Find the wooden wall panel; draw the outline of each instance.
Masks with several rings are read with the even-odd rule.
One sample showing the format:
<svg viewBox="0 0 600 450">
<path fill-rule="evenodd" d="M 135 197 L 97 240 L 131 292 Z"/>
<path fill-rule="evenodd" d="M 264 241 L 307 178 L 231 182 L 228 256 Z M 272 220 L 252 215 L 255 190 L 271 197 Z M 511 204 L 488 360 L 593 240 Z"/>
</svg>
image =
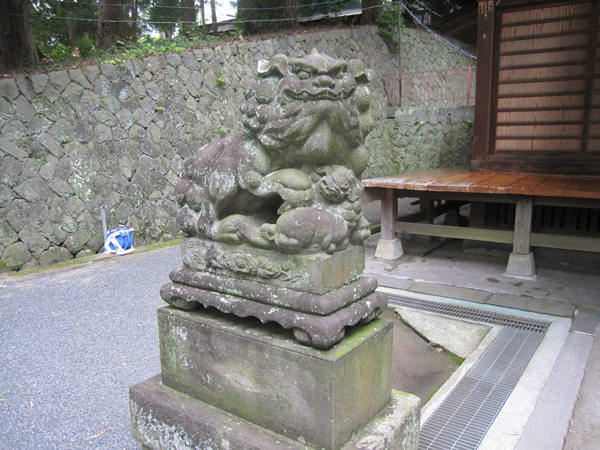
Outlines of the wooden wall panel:
<svg viewBox="0 0 600 450">
<path fill-rule="evenodd" d="M 581 124 L 584 116 L 582 108 L 578 110 L 553 110 L 547 111 L 543 110 L 537 111 L 525 111 L 503 112 L 499 112 L 497 118 L 497 125 L 511 123 L 515 124 L 522 123 L 575 123 Z M 597 109 L 598 115 L 600 119 L 600 109 Z"/>
<path fill-rule="evenodd" d="M 585 49 L 589 41 L 589 37 L 587 32 L 585 29 L 578 34 L 552 37 L 505 41 L 501 43 L 500 48 L 501 55 L 502 54 L 517 52 L 539 52 L 543 50 L 547 51 L 550 50 L 566 48 L 574 48 Z"/>
<path fill-rule="evenodd" d="M 527 10 L 521 10 L 513 12 L 503 13 L 501 21 L 502 26 L 526 22 L 535 21 L 547 22 L 557 19 L 555 18 L 574 16 L 585 16 L 589 15 L 591 5 L 589 1 L 584 3 L 576 3 L 569 5 L 564 5 L 552 6 L 541 8 L 534 8 Z"/>
<path fill-rule="evenodd" d="M 507 109 L 514 110 L 523 110 L 530 111 L 545 110 L 578 109 L 582 109 L 584 102 L 584 95 L 576 95 L 564 96 L 557 97 L 533 97 L 511 98 L 504 98 L 498 99 L 498 112 L 506 111 Z M 600 106 L 600 95 L 598 99 Z"/>
<path fill-rule="evenodd" d="M 486 63 L 492 62 L 492 75 L 485 81 L 491 84 L 492 98 L 488 109 L 490 141 L 485 157 L 480 150 L 476 160 L 485 160 L 472 167 L 496 170 L 501 169 L 504 160 L 508 172 L 517 172 L 520 164 L 524 172 L 537 173 L 546 169 L 553 173 L 571 173 L 584 167 L 587 173 L 600 173 L 600 59 L 600 16 L 598 12 L 600 0 L 575 0 L 571 3 L 556 0 L 541 2 L 495 2 L 494 46 L 486 45 L 483 52 L 494 51 L 493 57 L 486 55 Z M 587 160 L 598 167 L 588 170 Z"/>
<path fill-rule="evenodd" d="M 567 33 L 579 32 L 584 29 L 588 28 L 589 24 L 589 18 L 582 18 L 582 19 L 554 22 L 540 23 L 516 26 L 511 26 L 503 27 L 501 31 L 501 40 L 507 40 L 533 36 L 546 36 Z"/>
<path fill-rule="evenodd" d="M 507 69 L 536 66 L 551 66 L 587 63 L 587 50 L 582 49 L 580 50 L 568 50 L 560 52 L 553 52 L 534 54 L 507 56 L 500 56 L 500 69 Z"/>
<path fill-rule="evenodd" d="M 579 151 L 581 147 L 581 139 L 561 139 L 543 140 L 523 139 L 519 140 L 503 139 L 498 139 L 496 142 L 496 155 L 503 155 L 507 152 L 517 152 L 524 151 L 531 152 L 530 155 L 539 152 L 540 154 L 557 153 L 566 153 L 571 154 Z"/>
<path fill-rule="evenodd" d="M 521 138 L 535 137 L 552 138 L 561 138 L 565 137 L 574 138 L 581 138 L 583 125 L 581 123 L 576 125 L 525 125 L 497 126 L 497 137 L 510 138 L 510 137 Z"/>
<path fill-rule="evenodd" d="M 576 65 L 568 65 L 551 67 L 515 69 L 509 70 L 501 70 L 499 73 L 499 83 L 503 83 L 513 81 L 532 80 L 530 79 L 541 80 L 551 80 L 559 78 L 568 78 L 570 79 L 579 78 L 583 79 L 586 75 L 586 64 L 578 64 Z"/>
<path fill-rule="evenodd" d="M 499 97 L 516 96 L 520 98 L 524 97 L 539 96 L 543 96 L 549 94 L 575 94 L 585 92 L 586 82 L 585 80 L 571 80 L 567 81 L 552 81 L 525 83 L 499 84 L 498 95 Z"/>
</svg>

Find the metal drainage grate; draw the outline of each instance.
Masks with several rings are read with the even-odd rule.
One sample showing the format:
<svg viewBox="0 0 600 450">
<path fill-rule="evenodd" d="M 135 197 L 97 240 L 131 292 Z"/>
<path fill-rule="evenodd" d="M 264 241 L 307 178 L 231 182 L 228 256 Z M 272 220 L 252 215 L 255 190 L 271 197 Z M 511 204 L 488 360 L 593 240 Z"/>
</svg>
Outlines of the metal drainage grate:
<svg viewBox="0 0 600 450">
<path fill-rule="evenodd" d="M 419 450 L 473 450 L 477 448 L 513 390 L 543 339 L 550 323 L 496 313 L 489 313 L 476 309 L 393 295 L 388 296 L 391 304 L 462 318 L 506 326 L 465 376 L 458 383 L 421 428 Z"/>
<path fill-rule="evenodd" d="M 406 297 L 393 294 L 388 294 L 388 303 L 392 305 L 399 306 L 460 318 L 481 322 L 505 326 L 543 333 L 548 329 L 550 322 L 525 318 L 504 314 L 492 312 L 487 312 L 482 310 L 428 300 Z"/>
</svg>

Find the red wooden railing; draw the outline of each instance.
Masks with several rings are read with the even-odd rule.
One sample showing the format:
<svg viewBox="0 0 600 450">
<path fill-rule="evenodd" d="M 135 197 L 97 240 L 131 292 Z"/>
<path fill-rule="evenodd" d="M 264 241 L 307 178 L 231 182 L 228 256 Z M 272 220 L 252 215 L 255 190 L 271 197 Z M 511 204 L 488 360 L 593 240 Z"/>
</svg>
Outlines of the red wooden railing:
<svg viewBox="0 0 600 450">
<path fill-rule="evenodd" d="M 437 70 L 383 75 L 390 106 L 394 107 L 407 106 L 454 106 L 475 104 L 475 67 L 468 67 L 464 68 L 444 69 Z"/>
</svg>

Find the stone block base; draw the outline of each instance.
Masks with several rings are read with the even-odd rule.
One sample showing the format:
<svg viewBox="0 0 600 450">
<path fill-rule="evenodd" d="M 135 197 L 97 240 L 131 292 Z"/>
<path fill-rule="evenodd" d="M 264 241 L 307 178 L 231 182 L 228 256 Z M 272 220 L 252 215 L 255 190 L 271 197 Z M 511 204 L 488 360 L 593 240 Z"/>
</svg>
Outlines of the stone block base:
<svg viewBox="0 0 600 450">
<path fill-rule="evenodd" d="M 519 254 L 514 252 L 510 254 L 508 264 L 504 276 L 520 279 L 531 280 L 537 280 L 535 261 L 533 253 L 525 254 Z"/>
<path fill-rule="evenodd" d="M 404 255 L 404 253 L 401 241 L 397 238 L 393 239 L 394 240 L 380 239 L 378 242 L 376 250 L 375 257 L 386 260 L 394 260 L 398 259 Z"/>
<path fill-rule="evenodd" d="M 325 253 L 303 254 L 287 254 L 277 251 L 252 247 L 248 245 L 233 245 L 191 237 L 181 239 L 182 258 L 185 267 L 195 270 L 233 278 L 315 294 L 324 294 L 362 277 L 365 262 L 363 245 L 351 246 L 344 250 L 330 254 Z"/>
<path fill-rule="evenodd" d="M 182 450 L 217 449 L 240 450 L 314 450 L 301 435 L 296 440 L 273 432 L 186 395 L 164 386 L 160 381 L 160 375 L 133 386 L 130 390 L 130 401 L 133 437 L 140 442 L 145 450 L 177 449 Z M 419 400 L 416 396 L 392 390 L 392 398 L 389 404 L 363 428 L 353 435 L 351 440 L 344 445 L 340 450 L 414 450 L 418 449 L 419 427 Z"/>
<path fill-rule="evenodd" d="M 280 434 L 328 450 L 340 448 L 355 432 L 361 428 L 389 403 L 391 393 L 392 323 L 379 318 L 368 325 L 350 328 L 344 340 L 326 352 L 297 344 L 289 332 L 274 324 L 263 325 L 258 320 L 244 319 L 211 310 L 188 312 L 169 307 L 159 309 L 158 319 L 161 357 L 162 383 L 166 386 Z"/>
</svg>

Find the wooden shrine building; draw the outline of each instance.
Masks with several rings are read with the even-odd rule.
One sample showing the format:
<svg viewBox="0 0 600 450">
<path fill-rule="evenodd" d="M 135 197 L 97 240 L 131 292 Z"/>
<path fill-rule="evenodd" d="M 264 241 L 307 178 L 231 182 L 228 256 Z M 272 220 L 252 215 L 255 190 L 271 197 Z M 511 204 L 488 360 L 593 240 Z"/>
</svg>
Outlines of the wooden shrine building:
<svg viewBox="0 0 600 450">
<path fill-rule="evenodd" d="M 479 1 L 477 12 L 477 73 L 473 153 L 470 167 L 444 169 L 365 180 L 365 199 L 382 199 L 382 234 L 376 256 L 389 259 L 399 258 L 404 253 L 396 234 L 405 233 L 513 244 L 505 276 L 535 280 L 536 274 L 532 246 L 600 252 L 600 0 L 549 1 L 533 0 Z M 471 203 L 471 218 L 469 228 L 434 224 L 434 218 L 455 206 Z M 419 197 L 423 213 L 398 219 L 398 197 Z"/>
</svg>

